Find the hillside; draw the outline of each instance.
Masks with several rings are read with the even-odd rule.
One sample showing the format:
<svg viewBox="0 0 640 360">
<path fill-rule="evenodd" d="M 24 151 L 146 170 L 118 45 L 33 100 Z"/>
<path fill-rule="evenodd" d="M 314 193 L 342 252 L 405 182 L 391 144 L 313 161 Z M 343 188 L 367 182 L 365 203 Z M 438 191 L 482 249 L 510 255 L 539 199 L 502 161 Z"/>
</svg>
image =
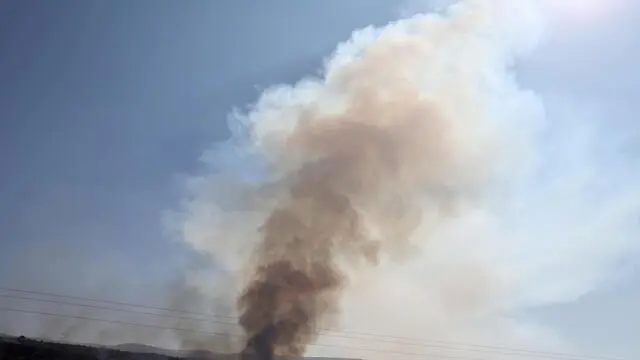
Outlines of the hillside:
<svg viewBox="0 0 640 360">
<path fill-rule="evenodd" d="M 48 360 L 52 359 L 69 360 L 171 360 L 180 358 L 160 354 L 131 352 L 117 349 L 87 346 L 82 345 L 50 342 L 24 338 L 1 337 L 0 340 L 0 360 Z"/>
<path fill-rule="evenodd" d="M 0 335 L 0 360 L 102 360 L 195 360 L 199 359 L 214 360 L 230 360 L 238 358 L 231 354 L 219 354 L 208 351 L 172 351 L 139 344 L 123 344 L 112 348 L 64 343 Z M 335 360 L 327 358 L 306 358 L 316 360 Z M 357 360 L 355 359 L 339 359 L 343 360 Z"/>
</svg>

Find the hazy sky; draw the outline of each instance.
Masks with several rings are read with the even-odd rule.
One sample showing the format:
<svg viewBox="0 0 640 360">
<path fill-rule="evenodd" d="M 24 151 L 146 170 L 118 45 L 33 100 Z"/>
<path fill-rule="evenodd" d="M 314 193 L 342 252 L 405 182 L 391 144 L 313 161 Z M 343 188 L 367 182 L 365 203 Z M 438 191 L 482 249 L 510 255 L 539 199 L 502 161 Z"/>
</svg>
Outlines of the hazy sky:
<svg viewBox="0 0 640 360">
<path fill-rule="evenodd" d="M 198 171 L 198 158 L 211 143 L 229 137 L 225 117 L 232 108 L 254 101 L 263 87 L 276 83 L 288 83 L 315 72 L 324 57 L 353 30 L 370 24 L 383 24 L 401 14 L 404 5 L 397 1 L 260 1 L 68 0 L 55 2 L 45 1 L 0 0 L 0 242 L 0 286 L 6 286 L 149 302 L 149 292 L 181 277 L 181 269 L 197 259 L 188 249 L 165 234 L 162 219 L 163 212 L 176 208 L 183 194 L 181 187 L 184 175 Z M 628 0 L 623 10 L 587 21 L 559 20 L 542 46 L 518 67 L 520 80 L 543 96 L 549 116 L 575 116 L 576 112 L 600 118 L 632 134 L 640 134 L 639 111 L 640 73 L 635 69 L 639 60 L 640 7 Z M 584 346 L 584 350 L 639 358 L 640 346 L 634 343 L 640 330 L 640 271 L 631 258 L 625 272 L 602 287 L 570 303 L 533 309 L 522 315 L 555 326 L 561 334 Z M 623 150 L 640 154 L 640 144 L 632 142 Z"/>
</svg>

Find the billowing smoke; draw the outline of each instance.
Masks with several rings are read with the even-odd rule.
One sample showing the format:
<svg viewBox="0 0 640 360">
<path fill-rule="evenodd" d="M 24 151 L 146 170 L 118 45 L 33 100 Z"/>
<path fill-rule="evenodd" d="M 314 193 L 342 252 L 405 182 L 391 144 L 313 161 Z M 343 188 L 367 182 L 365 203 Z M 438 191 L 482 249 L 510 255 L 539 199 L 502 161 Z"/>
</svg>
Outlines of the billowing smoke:
<svg viewBox="0 0 640 360">
<path fill-rule="evenodd" d="M 512 53 L 503 25 L 506 10 L 528 10 L 499 1 L 471 1 L 452 9 L 444 16 L 420 15 L 394 23 L 382 29 L 367 29 L 356 34 L 351 42 L 341 46 L 326 65 L 322 79 L 308 79 L 291 88 L 281 88 L 265 93 L 248 117 L 251 124 L 249 145 L 262 157 L 269 172 L 264 184 L 258 183 L 254 188 L 267 191 L 269 200 L 261 227 L 252 229 L 258 239 L 256 249 L 247 263 L 250 276 L 237 304 L 241 313 L 240 322 L 249 337 L 247 348 L 269 358 L 274 353 L 301 356 L 316 337 L 326 314 L 337 312 L 342 289 L 349 284 L 345 268 L 361 263 L 361 270 L 387 259 L 402 260 L 415 245 L 423 245 L 429 234 L 413 237 L 418 226 L 428 223 L 435 227 L 453 218 L 466 207 L 472 207 L 510 159 L 501 152 L 508 143 L 508 134 L 498 130 L 496 112 L 507 106 L 491 102 L 498 91 L 506 92 L 499 102 L 510 103 L 537 110 L 535 100 L 526 93 L 511 89 L 509 78 L 495 79 L 494 72 L 505 71 Z"/>
<path fill-rule="evenodd" d="M 237 164 L 194 180 L 195 194 L 182 227 L 184 239 L 196 249 L 210 255 L 219 272 L 216 278 L 195 280 L 219 299 L 223 292 L 238 308 L 239 322 L 247 335 L 244 350 L 269 360 L 274 354 L 302 355 L 315 344 L 330 337 L 323 329 L 330 326 L 373 324 L 387 313 L 387 332 L 439 337 L 462 336 L 473 331 L 477 320 L 488 321 L 497 334 L 508 322 L 488 318 L 530 305 L 566 300 L 592 287 L 586 279 L 573 294 L 569 288 L 550 295 L 529 286 L 536 275 L 567 263 L 542 254 L 539 262 L 521 261 L 564 234 L 574 246 L 557 247 L 557 258 L 595 253 L 572 218 L 577 202 L 561 183 L 544 184 L 549 174 L 539 173 L 545 154 L 539 147 L 544 135 L 544 111 L 538 96 L 519 87 L 511 71 L 518 57 L 533 49 L 540 34 L 540 24 L 531 2 L 523 0 L 467 0 L 450 7 L 441 14 L 419 14 L 382 27 L 359 30 L 327 60 L 320 77 L 304 79 L 295 85 L 268 88 L 247 113 L 235 113 L 231 123 L 234 134 L 227 147 L 216 147 L 204 158 L 219 167 L 221 158 L 233 153 Z M 638 205 L 637 197 L 622 203 L 623 196 L 608 197 L 601 211 L 615 210 L 598 231 L 616 232 L 620 241 L 610 253 L 598 254 L 604 264 L 627 245 L 626 234 L 612 228 L 627 226 L 628 216 Z M 572 177 L 553 169 L 576 188 L 588 188 L 590 179 L 578 171 Z M 548 201 L 546 211 L 537 202 Z"/>
<path fill-rule="evenodd" d="M 363 261 L 375 266 L 384 255 L 407 252 L 412 239 L 415 230 L 424 219 L 425 207 L 433 212 L 432 221 L 440 222 L 452 217 L 481 189 L 499 162 L 494 144 L 503 142 L 502 134 L 493 130 L 490 111 L 482 93 L 486 90 L 482 81 L 490 81 L 484 69 L 495 66 L 494 54 L 472 54 L 476 59 L 448 59 L 447 47 L 468 46 L 475 42 L 482 48 L 483 39 L 464 39 L 492 22 L 495 9 L 488 3 L 477 3 L 456 12 L 448 19 L 419 16 L 394 24 L 378 32 L 372 41 L 347 58 L 338 55 L 328 63 L 323 80 L 312 80 L 293 89 L 291 95 L 307 90 L 314 93 L 303 104 L 276 103 L 268 110 L 259 105 L 251 116 L 258 117 L 269 111 L 283 122 L 287 116 L 294 118 L 289 128 L 253 134 L 269 157 L 269 165 L 277 175 L 274 186 L 280 189 L 257 236 L 261 236 L 256 254 L 248 263 L 254 273 L 239 300 L 241 314 L 240 323 L 249 336 L 248 347 L 270 358 L 272 352 L 302 356 L 318 334 L 318 326 L 325 313 L 336 310 L 341 290 L 347 283 L 347 278 L 339 265 L 340 261 L 351 264 Z M 440 64 L 452 67 L 441 81 L 430 82 Z M 466 64 L 476 60 L 482 65 L 475 70 Z"/>
</svg>

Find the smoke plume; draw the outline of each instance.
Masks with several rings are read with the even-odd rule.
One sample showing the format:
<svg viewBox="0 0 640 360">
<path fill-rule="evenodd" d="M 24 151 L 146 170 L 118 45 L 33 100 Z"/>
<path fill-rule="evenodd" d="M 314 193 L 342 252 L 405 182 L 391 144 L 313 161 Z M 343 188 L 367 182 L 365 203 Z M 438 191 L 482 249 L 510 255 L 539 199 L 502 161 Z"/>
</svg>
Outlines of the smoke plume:
<svg viewBox="0 0 640 360">
<path fill-rule="evenodd" d="M 557 240 L 557 235 L 543 232 L 553 226 L 551 214 L 568 227 L 559 232 L 578 242 L 582 227 L 568 220 L 577 203 L 554 182 L 548 188 L 539 172 L 544 154 L 538 147 L 544 134 L 544 111 L 539 97 L 519 86 L 512 72 L 516 59 L 532 50 L 540 35 L 540 23 L 531 1 L 467 0 L 450 7 L 440 14 L 419 14 L 381 27 L 358 30 L 327 59 L 320 77 L 307 78 L 294 85 L 268 88 L 246 113 L 235 113 L 230 124 L 234 135 L 228 143 L 205 154 L 205 161 L 219 166 L 219 158 L 233 153 L 239 165 L 193 180 L 194 194 L 182 229 L 184 239 L 197 250 L 208 254 L 220 271 L 216 278 L 201 281 L 218 298 L 222 289 L 237 306 L 239 321 L 247 336 L 244 351 L 268 359 L 275 355 L 302 355 L 321 339 L 327 340 L 326 327 L 369 323 L 380 314 L 409 317 L 395 321 L 384 319 L 390 333 L 445 337 L 482 333 L 473 328 L 479 318 L 489 322 L 497 334 L 510 325 L 490 317 L 534 304 L 562 301 L 592 287 L 588 284 L 575 285 L 581 290 L 558 292 L 544 299 L 543 291 L 526 291 L 538 271 L 567 263 L 540 255 L 540 263 L 516 262 L 537 245 L 544 249 L 545 238 Z M 617 210 L 599 231 L 627 225 L 628 216 L 638 205 L 637 201 L 619 202 L 622 197 L 610 196 L 602 211 Z M 577 188 L 589 188 L 591 178 L 577 171 L 572 178 L 559 174 Z M 621 231 L 611 231 L 621 235 L 616 251 L 601 255 L 604 263 L 629 244 Z M 532 211 L 536 196 L 556 209 Z M 594 253 L 587 240 L 572 250 Z M 573 255 L 558 247 L 558 259 Z"/>
<path fill-rule="evenodd" d="M 263 157 L 273 179 L 256 188 L 270 190 L 271 202 L 266 210 L 264 221 L 256 230 L 257 248 L 247 263 L 251 274 L 238 302 L 241 325 L 249 337 L 247 348 L 269 359 L 274 352 L 287 355 L 303 355 L 308 345 L 314 342 L 326 314 L 337 311 L 341 291 L 348 283 L 344 265 L 376 266 L 385 256 L 400 260 L 410 251 L 412 243 L 415 230 L 425 221 L 442 223 L 473 203 L 507 158 L 502 158 L 497 145 L 507 143 L 506 135 L 497 130 L 486 93 L 495 85 L 488 70 L 506 66 L 504 55 L 492 47 L 496 40 L 505 41 L 503 29 L 492 27 L 507 8 L 506 2 L 471 1 L 451 9 L 447 16 L 419 15 L 390 25 L 382 29 L 368 29 L 356 35 L 351 43 L 343 45 L 327 63 L 322 79 L 309 79 L 290 89 L 283 88 L 264 95 L 248 118 L 256 125 L 250 130 L 253 144 Z M 515 93 L 511 101 L 527 101 L 525 94 Z"/>
<path fill-rule="evenodd" d="M 479 98 L 482 74 L 453 74 L 441 88 L 430 92 L 421 76 L 429 62 L 437 62 L 440 56 L 438 45 L 458 42 L 461 34 L 470 33 L 488 19 L 476 18 L 475 11 L 465 10 L 443 24 L 428 16 L 419 16 L 394 25 L 380 32 L 373 41 L 346 63 L 328 64 L 324 80 L 310 83 L 315 88 L 317 98 L 294 109 L 276 109 L 295 112 L 295 122 L 289 130 L 272 132 L 265 138 L 265 149 L 273 156 L 269 165 L 280 173 L 275 186 L 282 189 L 258 232 L 261 239 L 255 256 L 249 263 L 255 270 L 238 302 L 241 313 L 240 323 L 249 337 L 248 347 L 267 358 L 274 352 L 289 355 L 304 355 L 307 345 L 314 341 L 324 314 L 336 310 L 341 289 L 347 284 L 347 278 L 338 264 L 343 259 L 350 263 L 362 261 L 375 266 L 383 254 L 407 251 L 412 234 L 423 219 L 423 201 L 443 219 L 454 216 L 456 211 L 488 176 L 495 157 L 491 144 L 501 141 L 496 133 L 481 139 L 476 129 L 492 128 L 489 117 Z M 338 109 L 327 109 L 330 101 L 339 103 Z M 453 101 L 465 109 L 453 111 Z"/>
</svg>

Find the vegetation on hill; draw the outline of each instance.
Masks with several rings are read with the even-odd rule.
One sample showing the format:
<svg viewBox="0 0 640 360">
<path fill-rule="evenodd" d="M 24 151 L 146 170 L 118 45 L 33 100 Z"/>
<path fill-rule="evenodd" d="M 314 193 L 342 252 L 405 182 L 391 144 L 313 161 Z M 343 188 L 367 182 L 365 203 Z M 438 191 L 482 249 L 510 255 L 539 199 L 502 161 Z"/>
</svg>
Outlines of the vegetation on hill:
<svg viewBox="0 0 640 360">
<path fill-rule="evenodd" d="M 0 360 L 236 360 L 238 356 L 230 354 L 219 354 L 207 351 L 171 351 L 138 344 L 123 344 L 114 348 L 62 343 L 25 338 L 0 335 Z M 338 360 L 329 358 L 291 358 L 287 360 Z M 342 360 L 357 360 L 355 359 L 338 359 Z"/>
<path fill-rule="evenodd" d="M 180 358 L 163 355 L 147 353 L 137 353 L 108 348 L 104 348 L 70 344 L 49 342 L 30 339 L 21 337 L 19 338 L 4 338 L 0 339 L 0 360 L 50 360 L 54 359 L 67 360 L 175 360 Z"/>
</svg>

